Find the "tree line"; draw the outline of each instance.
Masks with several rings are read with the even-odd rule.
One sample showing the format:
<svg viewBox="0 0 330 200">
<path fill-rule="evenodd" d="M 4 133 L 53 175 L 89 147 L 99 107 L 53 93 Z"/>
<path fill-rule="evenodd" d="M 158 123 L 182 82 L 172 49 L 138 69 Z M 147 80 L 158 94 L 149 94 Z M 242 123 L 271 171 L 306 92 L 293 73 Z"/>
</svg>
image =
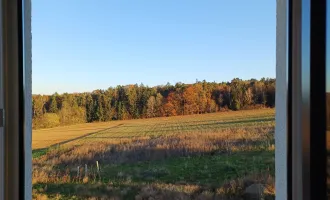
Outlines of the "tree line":
<svg viewBox="0 0 330 200">
<path fill-rule="evenodd" d="M 215 82 L 197 81 L 193 84 L 176 83 L 175 85 L 168 84 L 160 86 L 150 87 L 140 84 L 111 87 L 106 90 L 97 90 L 87 93 L 70 93 L 47 95 L 32 95 L 33 111 L 33 128 L 35 129 L 89 122 L 93 122 L 147 118 L 209 113 L 230 110 L 252 109 L 259 107 L 275 107 L 275 79 L 269 78 L 243 80 L 236 78 L 231 81 L 218 83 Z"/>
</svg>

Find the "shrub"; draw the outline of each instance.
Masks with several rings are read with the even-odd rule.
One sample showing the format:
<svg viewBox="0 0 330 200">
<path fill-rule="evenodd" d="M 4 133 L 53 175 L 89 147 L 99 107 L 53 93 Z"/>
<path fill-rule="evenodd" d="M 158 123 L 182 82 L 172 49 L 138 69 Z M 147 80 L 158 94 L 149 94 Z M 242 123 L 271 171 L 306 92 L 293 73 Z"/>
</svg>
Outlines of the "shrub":
<svg viewBox="0 0 330 200">
<path fill-rule="evenodd" d="M 55 127 L 60 125 L 60 118 L 58 114 L 54 113 L 46 113 L 41 116 L 33 119 L 33 125 L 32 123 L 33 129 L 42 128 L 50 128 Z"/>
</svg>

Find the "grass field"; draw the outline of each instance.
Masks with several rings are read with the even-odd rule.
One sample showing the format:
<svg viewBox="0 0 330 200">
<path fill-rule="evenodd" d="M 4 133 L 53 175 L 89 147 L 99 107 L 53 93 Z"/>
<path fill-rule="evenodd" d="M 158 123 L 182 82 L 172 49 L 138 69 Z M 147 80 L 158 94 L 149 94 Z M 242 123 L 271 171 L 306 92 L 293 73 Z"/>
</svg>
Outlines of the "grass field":
<svg viewBox="0 0 330 200">
<path fill-rule="evenodd" d="M 225 112 L 209 114 L 163 118 L 145 119 L 86 124 L 33 131 L 33 169 L 34 199 L 225 199 L 243 199 L 245 188 L 256 183 L 262 183 L 265 187 L 265 199 L 273 199 L 275 194 L 274 185 L 274 139 L 275 113 L 274 109 L 263 109 L 235 112 Z"/>
</svg>

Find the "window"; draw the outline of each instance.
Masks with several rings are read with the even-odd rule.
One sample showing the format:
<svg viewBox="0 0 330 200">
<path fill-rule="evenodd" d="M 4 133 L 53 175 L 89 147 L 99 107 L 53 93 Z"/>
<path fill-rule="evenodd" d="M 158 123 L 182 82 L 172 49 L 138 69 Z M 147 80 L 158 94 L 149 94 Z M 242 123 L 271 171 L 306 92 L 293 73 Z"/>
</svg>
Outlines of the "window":
<svg viewBox="0 0 330 200">
<path fill-rule="evenodd" d="M 277 82 L 277 111 L 276 144 L 285 143 L 276 147 L 276 175 L 277 199 L 325 199 L 326 191 L 326 115 L 325 70 L 326 12 L 325 1 L 285 1 L 277 0 L 277 7 L 277 79 L 282 81 L 282 83 Z M 31 124 L 32 109 L 31 94 L 31 67 L 30 6 L 30 1 L 11 1 L 3 0 L 1 10 L 3 24 L 2 29 L 2 46 L 1 75 L 3 94 L 0 99 L 0 108 L 3 100 L 5 123 L 4 129 L 0 129 L 4 134 L 0 139 L 5 144 L 1 146 L 0 153 L 4 153 L 4 159 L 0 164 L 0 169 L 4 169 L 5 176 L 0 173 L 0 178 L 4 185 L 4 196 L 0 197 L 6 199 L 31 199 L 32 186 L 31 181 L 31 133 L 32 129 Z M 163 174 L 162 169 L 146 173 L 154 173 Z M 117 176 L 124 176 L 126 173 L 118 173 Z M 39 155 L 46 153 L 38 151 Z"/>
<path fill-rule="evenodd" d="M 57 1 L 37 2 L 33 4 L 33 101 L 33 173 L 34 195 L 51 197 L 57 195 L 69 199 L 73 195 L 79 198 L 116 197 L 120 199 L 141 198 L 156 198 L 171 199 L 181 195 L 188 199 L 252 195 L 274 197 L 274 179 L 275 165 L 274 161 L 275 95 L 275 2 L 260 1 L 254 4 L 245 1 L 231 2 L 207 1 L 172 1 L 126 3 L 128 2 L 104 1 L 98 3 Z M 103 188 L 111 186 L 110 190 L 91 193 L 96 182 Z M 232 186 L 235 192 L 231 194 L 227 187 L 232 181 L 238 184 Z M 235 8 L 244 18 L 231 12 Z M 76 183 L 83 188 L 75 192 Z M 257 194 L 247 194 L 254 190 Z"/>
</svg>

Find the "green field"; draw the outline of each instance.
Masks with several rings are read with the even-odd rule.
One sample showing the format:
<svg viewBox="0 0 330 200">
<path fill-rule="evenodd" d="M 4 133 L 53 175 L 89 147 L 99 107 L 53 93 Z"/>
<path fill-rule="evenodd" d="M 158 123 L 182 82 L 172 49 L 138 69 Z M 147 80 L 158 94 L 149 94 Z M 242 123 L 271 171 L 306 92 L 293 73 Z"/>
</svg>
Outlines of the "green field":
<svg viewBox="0 0 330 200">
<path fill-rule="evenodd" d="M 274 139 L 275 113 L 274 109 L 253 110 L 161 118 L 145 119 L 86 124 L 33 131 L 33 187 L 34 199 L 240 199 L 244 198 L 245 188 L 258 182 L 265 186 L 265 199 L 273 199 L 275 194 L 274 187 Z"/>
</svg>

